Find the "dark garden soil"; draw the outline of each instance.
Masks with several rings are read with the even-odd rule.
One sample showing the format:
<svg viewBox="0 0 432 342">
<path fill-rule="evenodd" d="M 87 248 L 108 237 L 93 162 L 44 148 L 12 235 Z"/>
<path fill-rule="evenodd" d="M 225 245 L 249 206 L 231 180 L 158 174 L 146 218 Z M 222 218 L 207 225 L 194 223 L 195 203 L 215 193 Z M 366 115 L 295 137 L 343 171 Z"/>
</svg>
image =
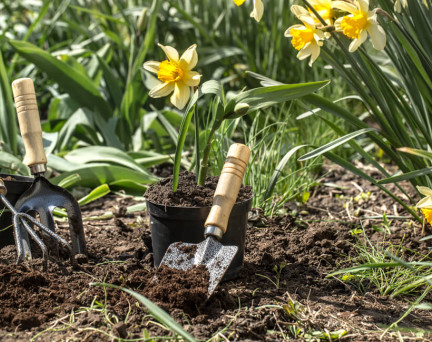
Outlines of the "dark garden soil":
<svg viewBox="0 0 432 342">
<path fill-rule="evenodd" d="M 167 206 L 201 207 L 207 206 L 211 206 L 219 177 L 217 176 L 208 177 L 203 187 L 195 184 L 195 174 L 190 172 L 185 171 L 180 174 L 179 179 L 179 184 L 176 192 L 172 192 L 173 184 L 173 180 L 172 176 L 166 178 L 151 187 L 146 191 L 145 195 L 148 200 L 154 203 Z M 252 195 L 252 189 L 248 186 L 242 186 L 237 197 L 237 203 L 243 202 L 249 199 Z"/>
<path fill-rule="evenodd" d="M 327 166 L 325 175 L 304 207 L 291 204 L 271 217 L 265 217 L 260 210 L 251 210 L 247 235 L 244 271 L 238 279 L 221 283 L 209 301 L 205 300 L 205 272 L 175 273 L 162 268 L 156 274 L 152 262 L 151 238 L 145 211 L 126 215 L 125 207 L 135 203 L 131 198 L 110 195 L 83 208 L 84 224 L 89 254 L 88 259 L 80 257 L 74 269 L 67 260 L 57 263 L 52 257 L 47 272 L 43 272 L 40 258 L 15 266 L 16 252 L 13 245 L 0 249 L 0 337 L 2 341 L 29 341 L 32 337 L 36 341 L 112 341 L 123 338 L 132 339 L 147 336 L 172 336 L 130 294 L 114 289 L 94 285 L 101 282 L 123 286 L 147 297 L 167 311 L 192 334 L 198 339 L 206 340 L 217 334 L 216 340 L 280 341 L 285 337 L 293 338 L 294 334 L 322 337 L 325 332 L 348 331 L 343 340 L 360 341 L 396 340 L 399 336 L 393 331 L 382 336 L 384 329 L 402 316 L 416 297 L 391 297 L 382 295 L 373 284 L 361 283 L 354 277 L 347 283 L 335 277 L 325 278 L 331 272 L 355 264 L 348 259 L 358 257 L 354 245 L 363 239 L 360 229 L 364 230 L 372 244 L 378 245 L 385 238 L 417 252 L 428 253 L 427 242 L 420 242 L 422 226 L 408 219 L 400 220 L 394 219 L 386 226 L 379 220 L 372 218 L 383 214 L 400 216 L 407 215 L 394 201 L 375 187 L 335 166 Z M 430 336 L 405 332 L 409 328 L 432 329 L 432 314 L 428 311 L 413 310 L 398 326 L 405 329 L 400 336 L 414 340 L 430 340 Z M 68 238 L 68 223 L 60 223 L 57 232 Z M 108 219 L 87 219 L 107 212 L 112 211 L 116 216 Z M 415 253 L 406 251 L 405 259 L 415 257 Z M 370 175 L 374 176 L 373 171 L 365 169 Z"/>
</svg>

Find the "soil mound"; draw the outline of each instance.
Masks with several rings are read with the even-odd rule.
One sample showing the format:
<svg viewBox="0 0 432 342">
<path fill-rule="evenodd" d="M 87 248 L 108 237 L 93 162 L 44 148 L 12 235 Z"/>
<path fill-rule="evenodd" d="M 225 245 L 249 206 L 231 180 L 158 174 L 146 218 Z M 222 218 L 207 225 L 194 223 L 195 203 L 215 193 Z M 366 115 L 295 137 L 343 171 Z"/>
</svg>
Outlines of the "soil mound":
<svg viewBox="0 0 432 342">
<path fill-rule="evenodd" d="M 163 205 L 170 206 L 200 207 L 211 206 L 219 177 L 217 176 L 208 177 L 203 187 L 196 184 L 196 178 L 195 174 L 187 171 L 180 173 L 179 180 L 179 185 L 176 192 L 172 192 L 173 176 L 168 177 L 153 185 L 146 191 L 145 196 L 151 202 Z M 241 186 L 236 203 L 240 203 L 245 201 L 252 197 L 252 190 L 250 186 Z"/>
</svg>

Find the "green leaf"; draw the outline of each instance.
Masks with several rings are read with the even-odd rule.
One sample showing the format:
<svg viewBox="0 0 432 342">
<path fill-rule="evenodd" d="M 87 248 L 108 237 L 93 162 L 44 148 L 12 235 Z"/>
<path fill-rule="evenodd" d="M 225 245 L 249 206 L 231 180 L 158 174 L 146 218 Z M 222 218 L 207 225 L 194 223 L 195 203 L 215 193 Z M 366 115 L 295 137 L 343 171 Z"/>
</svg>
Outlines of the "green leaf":
<svg viewBox="0 0 432 342">
<path fill-rule="evenodd" d="M 112 163 L 120 165 L 142 173 L 146 175 L 150 176 L 149 172 L 139 164 L 125 152 L 121 150 L 117 149 L 113 147 L 103 146 L 91 146 L 73 150 L 64 156 L 66 160 L 76 164 L 82 164 L 104 162 Z"/>
<path fill-rule="evenodd" d="M 240 93 L 230 100 L 225 109 L 225 115 L 229 115 L 234 109 L 237 104 L 242 103 L 248 104 L 250 107 L 249 111 L 252 111 L 279 103 L 284 102 L 301 97 L 311 93 L 327 85 L 330 81 L 320 81 L 318 82 L 296 84 L 276 85 L 273 86 L 261 87 L 253 89 Z"/>
<path fill-rule="evenodd" d="M 431 160 L 432 160 L 432 152 L 429 152 L 424 150 L 406 147 L 402 147 L 397 149 L 398 151 L 414 155 Z"/>
<path fill-rule="evenodd" d="M 376 183 L 380 184 L 386 184 L 399 182 L 404 180 L 408 180 L 417 177 L 421 176 L 430 175 L 432 172 L 432 167 L 428 167 L 430 168 L 425 168 L 418 170 L 413 171 L 398 175 L 386 178 L 381 180 Z"/>
<path fill-rule="evenodd" d="M 50 179 L 53 184 L 57 184 L 65 178 L 73 174 L 77 174 L 82 178 L 77 184 L 83 187 L 94 188 L 100 185 L 107 183 L 108 185 L 119 180 L 127 179 L 136 183 L 146 185 L 156 183 L 159 179 L 156 177 L 151 175 L 147 175 L 141 172 L 124 167 L 106 164 L 88 164 L 68 172 L 65 172 L 60 175 Z"/>
<path fill-rule="evenodd" d="M 80 181 L 81 178 L 80 177 L 78 174 L 73 174 L 65 178 L 60 182 L 59 181 L 58 186 L 65 188 L 71 187 L 73 185 L 79 181 Z"/>
<path fill-rule="evenodd" d="M 321 155 L 339 146 L 344 144 L 350 140 L 358 136 L 371 131 L 376 131 L 376 129 L 372 128 L 366 128 L 348 134 L 335 140 L 316 149 L 306 154 L 299 158 L 299 161 L 302 161 L 310 159 Z"/>
<path fill-rule="evenodd" d="M 121 180 L 117 180 L 110 183 L 110 188 L 114 191 L 125 191 L 127 194 L 135 196 L 143 196 L 143 195 L 148 188 L 148 186 L 128 179 L 119 179 Z"/>
<path fill-rule="evenodd" d="M 78 200 L 78 204 L 81 206 L 85 205 L 94 201 L 110 193 L 110 189 L 108 185 L 106 184 L 102 184 L 94 189 L 87 195 Z"/>
<path fill-rule="evenodd" d="M 110 284 L 104 283 L 90 283 L 94 286 L 108 287 L 123 291 L 133 296 L 137 300 L 145 306 L 153 317 L 159 322 L 164 325 L 172 331 L 183 337 L 185 341 L 196 342 L 193 336 L 187 332 L 166 312 L 147 298 L 129 289 Z"/>
<path fill-rule="evenodd" d="M 30 171 L 28 167 L 19 159 L 13 155 L 9 153 L 1 151 L 0 152 L 0 167 L 3 168 L 9 169 L 20 174 L 28 176 L 30 175 Z"/>
<path fill-rule="evenodd" d="M 14 48 L 16 52 L 47 74 L 49 78 L 58 83 L 60 87 L 66 91 L 75 101 L 83 106 L 95 111 L 102 118 L 107 119 L 112 115 L 111 108 L 103 98 L 91 79 L 71 67 L 65 63 L 52 56 L 47 52 L 34 45 L 27 42 L 13 40 L 9 40 L 10 45 Z"/>
<path fill-rule="evenodd" d="M 99 186 L 94 189 L 87 195 L 78 200 L 78 204 L 81 206 L 88 204 L 110 193 L 110 189 L 107 184 L 104 184 Z M 67 212 L 62 208 L 55 208 L 53 212 L 54 215 L 60 217 L 67 217 Z"/>
</svg>

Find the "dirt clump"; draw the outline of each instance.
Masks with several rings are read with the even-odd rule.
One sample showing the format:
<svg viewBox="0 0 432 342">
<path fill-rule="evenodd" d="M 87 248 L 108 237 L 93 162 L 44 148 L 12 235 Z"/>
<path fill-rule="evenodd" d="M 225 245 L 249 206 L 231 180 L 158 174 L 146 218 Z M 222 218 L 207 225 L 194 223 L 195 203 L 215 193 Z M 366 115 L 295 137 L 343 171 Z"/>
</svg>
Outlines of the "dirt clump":
<svg viewBox="0 0 432 342">
<path fill-rule="evenodd" d="M 187 171 L 180 173 L 178 187 L 176 192 L 172 191 L 173 180 L 172 176 L 163 179 L 159 182 L 153 185 L 146 191 L 144 195 L 150 202 L 168 206 L 202 207 L 210 206 L 212 205 L 214 193 L 218 182 L 219 176 L 215 176 L 207 177 L 205 184 L 202 186 L 196 184 L 196 177 L 194 173 Z M 252 190 L 250 186 L 241 186 L 236 203 L 244 202 L 252 197 Z"/>
<path fill-rule="evenodd" d="M 146 291 L 148 296 L 168 309 L 179 308 L 183 310 L 187 313 L 196 313 L 198 308 L 207 300 L 209 281 L 210 277 L 207 268 L 203 265 L 196 266 L 186 271 L 172 268 L 163 265 L 158 268 L 155 277 L 154 286 Z"/>
</svg>

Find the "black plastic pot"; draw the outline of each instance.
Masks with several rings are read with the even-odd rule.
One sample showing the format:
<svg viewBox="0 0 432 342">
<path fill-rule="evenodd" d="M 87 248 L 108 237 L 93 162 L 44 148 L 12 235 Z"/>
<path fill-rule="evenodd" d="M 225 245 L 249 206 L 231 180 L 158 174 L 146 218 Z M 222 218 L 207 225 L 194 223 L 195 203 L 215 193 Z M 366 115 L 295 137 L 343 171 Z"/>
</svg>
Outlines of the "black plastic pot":
<svg viewBox="0 0 432 342">
<path fill-rule="evenodd" d="M 22 193 L 29 189 L 33 181 L 34 178 L 15 175 L 4 174 L 0 173 L 0 178 L 2 178 L 7 189 L 6 199 L 13 205 L 14 205 Z M 2 201 L 0 199 L 0 248 L 9 245 L 14 244 L 14 239 L 12 225 L 12 217 L 11 213 L 7 210 L 3 210 L 5 207 Z M 13 180 L 8 180 L 8 178 L 13 178 Z"/>
<path fill-rule="evenodd" d="M 204 225 L 211 207 L 180 207 L 166 206 L 153 203 L 147 200 L 147 207 L 150 217 L 150 223 L 154 262 L 155 267 L 158 267 L 169 245 L 175 242 L 198 243 L 204 240 Z M 230 266 L 224 276 L 223 280 L 228 280 L 233 279 L 239 276 L 243 268 L 243 264 L 245 247 L 245 240 L 248 216 L 252 203 L 252 197 L 244 202 L 234 204 L 229 220 L 227 230 L 221 242 L 224 245 L 236 245 L 239 249 Z"/>
</svg>

